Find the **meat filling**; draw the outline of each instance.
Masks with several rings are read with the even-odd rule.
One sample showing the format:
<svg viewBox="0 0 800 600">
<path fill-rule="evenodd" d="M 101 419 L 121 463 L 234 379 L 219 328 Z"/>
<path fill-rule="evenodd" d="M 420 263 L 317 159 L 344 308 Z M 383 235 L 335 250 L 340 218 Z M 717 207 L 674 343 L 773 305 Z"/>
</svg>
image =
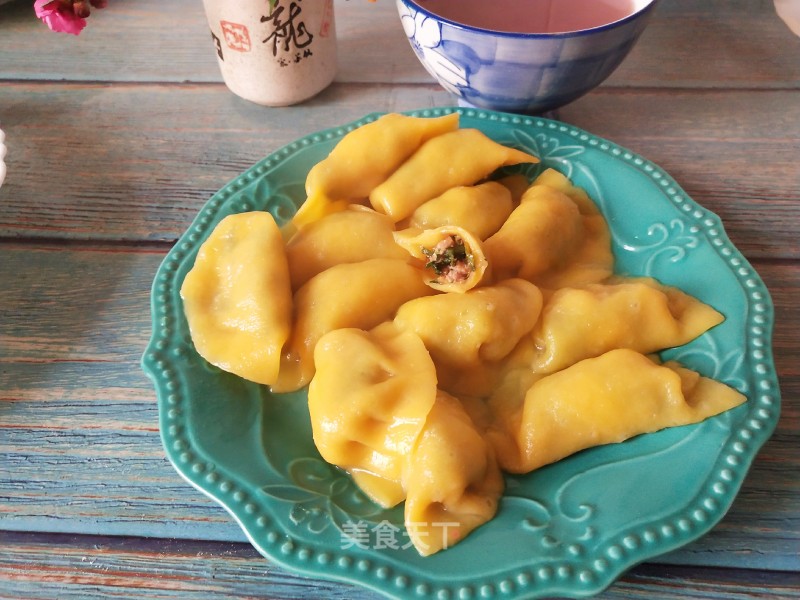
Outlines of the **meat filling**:
<svg viewBox="0 0 800 600">
<path fill-rule="evenodd" d="M 472 255 L 468 253 L 464 242 L 459 236 L 451 235 L 437 243 L 432 249 L 425 248 L 421 249 L 428 259 L 426 267 L 432 269 L 437 276 L 436 283 L 459 283 L 468 279 L 475 269 Z"/>
</svg>

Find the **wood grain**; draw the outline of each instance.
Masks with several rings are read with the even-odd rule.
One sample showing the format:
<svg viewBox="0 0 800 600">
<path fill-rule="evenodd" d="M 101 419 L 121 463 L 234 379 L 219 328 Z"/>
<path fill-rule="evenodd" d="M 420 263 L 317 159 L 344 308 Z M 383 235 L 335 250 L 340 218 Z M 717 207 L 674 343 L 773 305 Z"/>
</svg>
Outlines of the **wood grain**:
<svg viewBox="0 0 800 600">
<path fill-rule="evenodd" d="M 168 463 L 161 444 L 155 393 L 138 364 L 150 333 L 149 297 L 152 279 L 164 255 L 213 193 L 260 159 L 303 135 L 356 120 L 366 114 L 452 105 L 455 100 L 434 82 L 414 56 L 399 24 L 394 0 L 335 0 L 339 65 L 336 82 L 311 102 L 284 109 L 267 109 L 236 98 L 222 83 L 199 0 L 126 0 L 94 12 L 80 37 L 52 33 L 34 17 L 31 0 L 0 3 L 0 126 L 6 134 L 8 173 L 0 199 L 0 598 L 28 599 L 161 598 L 330 598 L 374 600 L 373 591 L 291 574 L 259 556 L 226 511 L 185 482 Z M 800 226 L 800 42 L 777 17 L 771 0 L 661 0 L 645 33 L 623 64 L 601 87 L 551 115 L 629 149 L 660 165 L 698 202 L 721 217 L 732 240 L 764 279 L 775 304 L 773 347 L 782 396 L 781 418 L 774 434 L 758 454 L 731 509 L 709 535 L 629 572 L 599 597 L 606 599 L 800 598 L 800 454 L 800 246 L 797 233 Z"/>
<path fill-rule="evenodd" d="M 351 585 L 333 583 L 292 574 L 262 558 L 248 543 L 202 543 L 178 540 L 154 540 L 139 538 L 113 538 L 94 536 L 8 534 L 4 540 L 4 547 L 0 552 L 0 598 L 31 599 L 55 598 L 88 600 L 115 597 L 203 599 L 268 598 L 272 600 L 310 598 L 373 600 L 381 597 L 377 594 Z"/>
<path fill-rule="evenodd" d="M 239 99 L 220 85 L 188 86 L 155 85 L 19 84 L 0 83 L 0 94 L 9 100 L 16 119 L 4 128 L 6 133 L 8 176 L 0 192 L 0 235 L 10 236 L 108 240 L 152 240 L 172 242 L 187 227 L 205 201 L 223 185 L 268 154 L 303 135 L 356 120 L 375 110 L 407 110 L 448 103 L 444 92 L 433 86 L 422 96 L 375 85 L 350 87 L 334 86 L 309 103 L 285 109 L 279 119 L 265 119 L 264 108 Z M 86 112 L 67 111 L 64 106 L 86 106 Z"/>
<path fill-rule="evenodd" d="M 158 433 L 156 395 L 137 364 L 149 337 L 149 299 L 151 280 L 166 250 L 152 246 L 71 244 L 69 248 L 49 243 L 5 243 L 0 246 L 0 282 L 20 277 L 19 284 L 0 290 L 0 452 L 5 458 L 6 474 L 0 478 L 0 529 L 168 537 L 203 540 L 245 541 L 243 534 L 223 510 L 183 481 L 166 461 Z M 796 341 L 800 334 L 794 301 L 800 292 L 800 267 L 794 263 L 755 264 L 773 294 L 778 325 L 775 336 L 776 364 L 785 400 L 779 428 L 760 453 L 732 509 L 709 536 L 662 559 L 669 563 L 766 566 L 788 569 L 799 568 L 800 524 L 796 508 L 800 482 L 785 475 L 800 469 L 800 458 L 796 451 L 800 438 L 800 374 Z"/>
<path fill-rule="evenodd" d="M 447 94 L 435 87 L 409 90 L 373 85 L 334 85 L 308 104 L 282 109 L 281 118 L 265 120 L 264 109 L 236 98 L 221 86 L 198 86 L 0 83 L 0 93 L 9 99 L 16 119 L 6 129 L 9 151 L 7 181 L 0 190 L 0 236 L 75 239 L 174 242 L 213 193 L 262 158 L 303 135 L 356 120 L 371 112 L 403 110 L 449 105 Z M 676 92 L 666 96 L 655 91 L 600 90 L 559 111 L 559 118 L 639 153 L 667 170 L 697 202 L 720 215 L 734 243 L 749 258 L 799 258 L 796 224 L 800 219 L 800 173 L 795 166 L 800 145 L 800 105 L 788 91 L 732 92 L 702 91 Z M 86 113 L 65 111 L 68 102 L 87 107 Z M 754 103 L 762 110 L 760 119 L 749 118 Z M 624 120 L 608 117 L 614 113 L 626 115 Z M 732 186 L 732 174 L 741 174 Z"/>
<path fill-rule="evenodd" d="M 88 600 L 112 597 L 207 599 L 267 598 L 271 600 L 321 599 L 376 600 L 381 597 L 373 592 L 347 584 L 339 584 L 289 573 L 260 557 L 249 544 L 201 543 L 189 541 L 83 536 L 27 534 L 8 534 L 0 551 L 0 597 L 30 600 L 51 598 Z M 664 600 L 680 597 L 701 599 L 720 598 L 731 600 L 762 598 L 800 598 L 800 576 L 796 573 L 681 567 L 657 568 L 645 565 L 634 568 L 598 597 L 605 600 L 628 599 Z"/>
<path fill-rule="evenodd" d="M 675 90 L 665 94 L 650 90 L 626 92 L 601 90 L 561 109 L 558 118 L 619 144 L 659 165 L 698 203 L 719 215 L 732 241 L 748 258 L 793 259 L 800 257 L 800 241 L 797 236 L 798 206 L 797 195 L 800 191 L 800 171 L 795 164 L 800 151 L 800 130 L 794 129 L 800 122 L 800 106 L 793 93 L 764 91 L 750 92 Z"/>
</svg>

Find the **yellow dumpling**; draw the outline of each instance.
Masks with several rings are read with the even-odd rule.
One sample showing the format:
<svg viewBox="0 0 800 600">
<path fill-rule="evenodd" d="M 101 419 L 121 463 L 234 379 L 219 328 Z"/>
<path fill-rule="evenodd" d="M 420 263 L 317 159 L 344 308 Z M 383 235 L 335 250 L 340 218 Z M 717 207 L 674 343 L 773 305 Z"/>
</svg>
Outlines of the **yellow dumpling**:
<svg viewBox="0 0 800 600">
<path fill-rule="evenodd" d="M 601 214 L 597 207 L 584 189 L 576 186 L 563 174 L 551 168 L 547 168 L 538 175 L 530 186 L 545 186 L 558 191 L 568 196 L 578 207 L 580 212 L 585 215 L 594 214 Z"/>
<path fill-rule="evenodd" d="M 335 265 L 312 278 L 296 292 L 293 299 L 294 307 L 293 330 L 283 350 L 278 380 L 271 386 L 274 392 L 294 391 L 308 384 L 314 373 L 314 347 L 321 336 L 330 331 L 347 327 L 370 329 L 393 318 L 398 307 L 407 301 L 433 292 L 421 279 L 419 271 L 400 259 L 376 258 L 360 262 Z"/>
<path fill-rule="evenodd" d="M 499 230 L 513 209 L 512 193 L 509 188 L 500 183 L 492 181 L 473 186 L 457 186 L 426 202 L 413 212 L 408 226 L 423 229 L 431 229 L 447 225 L 456 225 L 469 231 L 479 239 L 484 240 Z"/>
<path fill-rule="evenodd" d="M 478 130 L 466 128 L 446 133 L 431 139 L 424 144 L 386 180 L 370 193 L 369 200 L 375 209 L 388 215 L 396 222 L 409 217 L 419 206 L 456 186 L 473 185 L 484 179 L 499 167 L 524 163 L 538 163 L 539 159 L 525 152 L 497 143 Z"/>
<path fill-rule="evenodd" d="M 413 331 L 421 337 L 436 364 L 441 388 L 453 392 L 483 394 L 491 390 L 497 374 L 496 363 L 508 356 L 520 340 L 531 332 L 537 322 L 542 304 L 542 294 L 536 286 L 522 279 L 509 279 L 491 286 L 476 288 L 463 294 L 439 294 L 411 300 L 400 307 L 394 320 L 398 327 Z"/>
<path fill-rule="evenodd" d="M 516 173 L 514 174 L 506 175 L 498 179 L 496 181 L 508 189 L 511 196 L 513 206 L 518 206 L 524 193 L 530 185 L 528 177 L 520 173 Z"/>
<path fill-rule="evenodd" d="M 496 278 L 517 276 L 527 279 L 546 289 L 555 289 L 566 286 L 576 286 L 602 281 L 613 273 L 613 260 L 610 233 L 604 218 L 585 191 L 572 185 L 566 177 L 554 170 L 546 169 L 524 193 L 519 206 L 514 210 L 500 230 L 485 242 L 485 250 Z"/>
<path fill-rule="evenodd" d="M 590 284 L 581 289 L 565 288 L 555 291 L 545 303 L 540 321 L 533 334 L 533 343 L 537 350 L 532 358 L 532 367 L 535 372 L 549 373 L 566 367 L 585 358 L 594 357 L 616 348 L 629 348 L 646 354 L 685 344 L 723 321 L 725 317 L 711 307 L 673 287 L 663 286 L 651 279 L 637 279 L 608 284 Z"/>
<path fill-rule="evenodd" d="M 440 391 L 410 455 L 403 482 L 407 494 L 404 515 L 407 534 L 420 555 L 427 556 L 447 548 L 464 539 L 471 531 L 490 520 L 495 514 L 505 484 L 492 450 L 457 399 Z"/>
<path fill-rule="evenodd" d="M 395 319 L 396 323 L 414 323 L 415 328 L 434 354 L 441 358 L 466 366 L 482 361 L 500 361 L 509 354 L 523 336 L 530 332 L 538 320 L 542 305 L 542 294 L 536 286 L 523 279 L 507 279 L 491 286 L 477 288 L 461 295 L 452 294 L 431 296 L 410 301 L 401 307 Z"/>
<path fill-rule="evenodd" d="M 446 225 L 434 229 L 422 230 L 411 228 L 398 231 L 393 234 L 396 243 L 416 260 L 422 280 L 433 289 L 438 291 L 463 293 L 478 285 L 483 279 L 488 265 L 480 240 L 464 228 L 453 225 Z"/>
<path fill-rule="evenodd" d="M 503 469 L 516 473 L 524 473 L 564 458 L 578 451 L 599 445 L 620 442 L 643 433 L 654 432 L 664 428 L 696 423 L 737 406 L 747 399 L 739 392 L 725 385 L 674 365 L 659 365 L 640 353 L 626 349 L 610 351 L 598 357 L 584 360 L 565 369 L 537 380 L 528 390 L 522 405 L 505 413 L 496 414 L 496 421 L 487 434 L 492 441 Z M 517 443 L 509 444 L 504 439 L 508 434 Z"/>
<path fill-rule="evenodd" d="M 405 258 L 406 254 L 395 242 L 393 236 L 394 224 L 387 216 L 365 207 L 355 205 L 346 210 L 330 214 L 312 223 L 293 236 L 286 246 L 286 252 L 293 289 L 296 290 L 312 277 L 337 264 L 359 262 L 373 258 Z"/>
<path fill-rule="evenodd" d="M 535 279 L 536 283 L 547 290 L 552 290 L 564 287 L 575 287 L 605 280 L 613 274 L 614 258 L 611 250 L 610 235 L 605 219 L 599 215 L 582 215 L 583 236 L 580 244 L 567 262 L 539 275 Z"/>
<path fill-rule="evenodd" d="M 437 395 L 435 371 L 431 360 L 420 338 L 411 332 L 396 329 L 388 322 L 369 332 L 350 328 L 331 331 L 320 339 L 315 351 L 316 372 L 309 387 L 308 398 L 314 441 L 324 459 L 350 472 L 363 491 L 383 507 L 393 506 L 403 500 L 402 478 L 407 458 L 415 444 Z"/>
<path fill-rule="evenodd" d="M 272 216 L 266 212 L 249 212 L 225 217 L 214 229 L 200 248 L 193 267 L 186 275 L 180 292 L 193 343 L 200 355 L 213 365 L 251 381 L 263 384 L 273 384 L 278 378 L 281 349 L 291 330 L 291 292 L 288 267 L 280 231 Z"/>
<path fill-rule="evenodd" d="M 336 145 L 327 157 L 315 165 L 308 173 L 305 184 L 307 199 L 290 223 L 292 230 L 299 229 L 329 213 L 343 209 L 348 203 L 367 198 L 372 190 L 387 178 L 426 141 L 437 136 L 457 129 L 459 121 L 458 113 L 432 118 L 415 117 L 396 113 L 389 113 L 346 134 Z"/>
<path fill-rule="evenodd" d="M 546 186 L 565 194 L 578 206 L 582 221 L 583 233 L 581 241 L 567 264 L 537 276 L 537 283 L 548 289 L 556 289 L 569 286 L 573 287 L 601 281 L 610 276 L 613 271 L 614 259 L 611 248 L 611 236 L 606 220 L 584 189 L 576 186 L 563 174 L 553 169 L 546 169 L 537 177 L 531 186 Z"/>
<path fill-rule="evenodd" d="M 486 256 L 492 265 L 494 275 L 497 279 L 520 277 L 536 283 L 537 277 L 552 269 L 565 264 L 571 257 L 583 239 L 583 225 L 579 208 L 566 194 L 545 186 L 532 186 L 524 193 L 521 203 L 510 215 L 499 231 L 485 241 Z"/>
</svg>

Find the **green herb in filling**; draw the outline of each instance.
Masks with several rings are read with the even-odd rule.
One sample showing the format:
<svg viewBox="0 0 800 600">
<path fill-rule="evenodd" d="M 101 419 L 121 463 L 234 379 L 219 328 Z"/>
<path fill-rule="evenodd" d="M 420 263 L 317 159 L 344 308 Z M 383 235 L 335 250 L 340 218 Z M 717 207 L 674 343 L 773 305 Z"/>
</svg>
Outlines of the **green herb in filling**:
<svg viewBox="0 0 800 600">
<path fill-rule="evenodd" d="M 430 259 L 424 267 L 432 269 L 439 278 L 450 281 L 460 281 L 466 279 L 474 269 L 473 256 L 467 250 L 464 241 L 458 236 L 453 235 L 441 241 L 432 249 L 422 247 L 422 253 Z"/>
</svg>

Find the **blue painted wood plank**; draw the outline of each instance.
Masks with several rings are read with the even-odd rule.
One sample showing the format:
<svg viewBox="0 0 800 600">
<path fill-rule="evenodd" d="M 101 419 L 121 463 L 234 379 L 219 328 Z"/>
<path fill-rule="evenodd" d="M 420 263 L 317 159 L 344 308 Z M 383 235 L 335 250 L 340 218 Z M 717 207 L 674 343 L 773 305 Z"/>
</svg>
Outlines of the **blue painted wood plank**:
<svg viewBox="0 0 800 600">
<path fill-rule="evenodd" d="M 278 119 L 259 106 L 242 101 L 219 86 L 178 87 L 150 84 L 133 86 L 0 82 L 0 95 L 14 106 L 14 119 L 0 124 L 6 133 L 8 176 L 0 191 L 0 237 L 172 243 L 186 230 L 201 207 L 217 190 L 264 157 L 302 136 L 353 121 L 371 112 L 415 109 L 452 104 L 446 93 L 436 86 L 395 88 L 379 85 L 335 85 L 307 104 L 283 109 Z M 560 118 L 635 151 L 668 170 L 694 199 L 721 216 L 736 246 L 749 258 L 800 258 L 795 224 L 800 221 L 800 186 L 794 176 L 800 127 L 800 105 L 789 91 L 696 92 L 612 91 L 597 92 L 561 110 Z M 68 103 L 92 108 L 76 113 L 57 109 Z M 759 119 L 752 119 L 752 106 L 759 104 Z M 729 129 L 730 137 L 719 136 L 719 126 Z M 626 114 L 626 119 L 608 119 L 614 113 Z M 720 126 L 720 111 L 726 115 Z"/>
<path fill-rule="evenodd" d="M 382 596 L 360 587 L 292 574 L 260 557 L 249 545 L 176 540 L 30 534 L 5 534 L 0 556 L 0 597 L 31 600 L 49 598 L 91 600 L 112 597 L 150 599 L 160 598 L 203 599 L 263 598 L 293 600 L 314 598 L 360 600 L 377 600 Z M 738 569 L 641 565 L 629 571 L 597 598 L 603 600 L 671 600 L 677 596 L 698 599 L 750 600 L 758 598 L 800 599 L 800 574 L 776 571 L 766 572 Z"/>
</svg>

